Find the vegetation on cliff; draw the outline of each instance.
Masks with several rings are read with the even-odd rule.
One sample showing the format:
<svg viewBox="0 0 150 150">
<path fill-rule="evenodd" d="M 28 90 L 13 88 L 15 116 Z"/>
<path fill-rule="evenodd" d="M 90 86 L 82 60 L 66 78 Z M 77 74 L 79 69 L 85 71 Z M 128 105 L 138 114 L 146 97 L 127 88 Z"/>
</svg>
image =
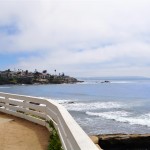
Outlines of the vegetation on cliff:
<svg viewBox="0 0 150 150">
<path fill-rule="evenodd" d="M 52 121 L 50 121 L 48 122 L 51 129 L 50 139 L 48 147 L 48 150 L 63 150 L 60 138 L 59 137 L 58 131 L 56 130 Z"/>
<path fill-rule="evenodd" d="M 75 83 L 80 82 L 82 81 L 79 81 L 75 78 L 68 76 L 67 77 L 64 73 L 57 75 L 56 74 L 56 69 L 55 71 L 55 75 L 47 73 L 47 70 L 43 70 L 43 72 L 39 72 L 36 70 L 33 72 L 29 72 L 28 70 L 24 71 L 20 69 L 16 71 L 11 71 L 9 68 L 8 70 L 2 71 L 0 71 L 0 83 L 1 85 L 6 84 L 50 84 L 48 83 L 54 84 L 71 83 Z"/>
</svg>

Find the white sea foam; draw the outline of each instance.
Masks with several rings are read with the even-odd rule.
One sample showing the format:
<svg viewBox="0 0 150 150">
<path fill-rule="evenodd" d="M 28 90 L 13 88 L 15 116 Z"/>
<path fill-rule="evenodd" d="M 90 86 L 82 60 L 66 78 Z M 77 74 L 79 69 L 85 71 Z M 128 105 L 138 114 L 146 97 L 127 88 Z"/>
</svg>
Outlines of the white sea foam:
<svg viewBox="0 0 150 150">
<path fill-rule="evenodd" d="M 99 81 L 85 81 L 77 84 L 81 84 L 86 85 L 89 84 L 87 85 L 91 84 L 89 85 L 98 84 L 101 82 Z"/>
<path fill-rule="evenodd" d="M 46 99 L 56 102 L 62 105 L 69 104 L 70 102 L 74 102 L 75 100 L 74 101 L 66 99 L 55 99 L 47 97 L 40 97 L 38 98 Z"/>
<path fill-rule="evenodd" d="M 99 112 L 101 113 L 91 112 L 87 111 L 86 114 L 92 116 L 97 116 L 107 119 L 114 120 L 120 122 L 128 123 L 134 125 L 134 124 L 138 125 L 142 125 L 150 127 L 150 112 L 149 114 L 145 114 L 137 117 L 132 116 L 132 114 L 128 112 L 124 111 L 107 112 Z"/>
<path fill-rule="evenodd" d="M 114 83 L 118 84 L 116 83 L 121 84 L 126 84 L 131 83 L 135 83 L 138 81 L 134 81 L 120 80 L 109 80 L 110 82 L 108 83 Z M 85 81 L 81 83 L 77 83 L 80 84 L 101 84 L 106 80 L 90 80 L 92 81 L 88 80 L 90 81 Z"/>
<path fill-rule="evenodd" d="M 114 119 L 120 117 L 124 117 L 129 116 L 130 113 L 129 113 L 125 111 L 121 111 L 109 112 L 100 112 L 102 113 L 91 112 L 87 111 L 86 114 L 93 116 L 98 116 L 103 117 L 107 119 Z"/>
<path fill-rule="evenodd" d="M 68 104 L 71 102 L 74 102 L 75 100 L 62 99 L 56 99 L 53 101 L 57 101 L 56 102 L 63 105 Z"/>
<path fill-rule="evenodd" d="M 134 83 L 133 81 L 111 81 L 111 83 L 116 83 L 121 84 Z"/>
<path fill-rule="evenodd" d="M 1 88 L 11 88 L 9 87 L 0 87 Z"/>
<path fill-rule="evenodd" d="M 121 104 L 116 102 L 98 102 L 88 103 L 76 102 L 74 103 L 66 103 L 62 104 L 69 110 L 76 111 L 86 111 L 103 109 L 111 109 L 118 108 L 122 108 L 125 106 Z"/>
</svg>

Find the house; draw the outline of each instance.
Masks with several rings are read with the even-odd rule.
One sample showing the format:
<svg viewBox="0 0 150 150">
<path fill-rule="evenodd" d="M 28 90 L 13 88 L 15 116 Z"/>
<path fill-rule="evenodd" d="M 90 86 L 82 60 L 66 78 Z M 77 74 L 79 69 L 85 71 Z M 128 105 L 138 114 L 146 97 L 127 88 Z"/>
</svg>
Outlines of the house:
<svg viewBox="0 0 150 150">
<path fill-rule="evenodd" d="M 8 70 L 2 71 L 0 73 L 0 77 L 5 78 L 12 78 L 16 76 L 16 73 L 14 71 L 10 71 L 8 68 Z"/>
</svg>

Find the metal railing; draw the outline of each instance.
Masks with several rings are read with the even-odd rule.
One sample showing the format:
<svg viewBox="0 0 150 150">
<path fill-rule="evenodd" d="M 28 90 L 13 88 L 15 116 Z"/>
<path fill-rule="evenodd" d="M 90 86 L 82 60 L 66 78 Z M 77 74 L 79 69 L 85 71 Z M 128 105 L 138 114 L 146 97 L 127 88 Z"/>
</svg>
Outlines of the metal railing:
<svg viewBox="0 0 150 150">
<path fill-rule="evenodd" d="M 81 128 L 76 122 L 65 108 L 59 104 L 55 103 L 55 102 L 48 99 L 35 97 L 20 95 L 5 93 L 0 92 L 0 112 L 1 112 L 13 115 L 18 117 L 23 118 L 32 122 L 45 126 L 50 130 L 49 124 L 48 121 L 52 121 L 59 134 L 60 139 L 64 150 L 98 150 L 98 149 L 88 136 Z"/>
</svg>

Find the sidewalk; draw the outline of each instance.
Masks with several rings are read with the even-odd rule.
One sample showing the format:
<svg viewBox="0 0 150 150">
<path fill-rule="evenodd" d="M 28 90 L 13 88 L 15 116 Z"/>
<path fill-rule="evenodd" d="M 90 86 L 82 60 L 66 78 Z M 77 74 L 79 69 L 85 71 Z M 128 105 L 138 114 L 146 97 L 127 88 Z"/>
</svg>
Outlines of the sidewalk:
<svg viewBox="0 0 150 150">
<path fill-rule="evenodd" d="M 48 146 L 49 134 L 48 130 L 44 127 L 33 123 L 20 118 L 15 117 L 10 115 L 5 114 L 0 112 L 0 150 L 47 150 Z"/>
</svg>

